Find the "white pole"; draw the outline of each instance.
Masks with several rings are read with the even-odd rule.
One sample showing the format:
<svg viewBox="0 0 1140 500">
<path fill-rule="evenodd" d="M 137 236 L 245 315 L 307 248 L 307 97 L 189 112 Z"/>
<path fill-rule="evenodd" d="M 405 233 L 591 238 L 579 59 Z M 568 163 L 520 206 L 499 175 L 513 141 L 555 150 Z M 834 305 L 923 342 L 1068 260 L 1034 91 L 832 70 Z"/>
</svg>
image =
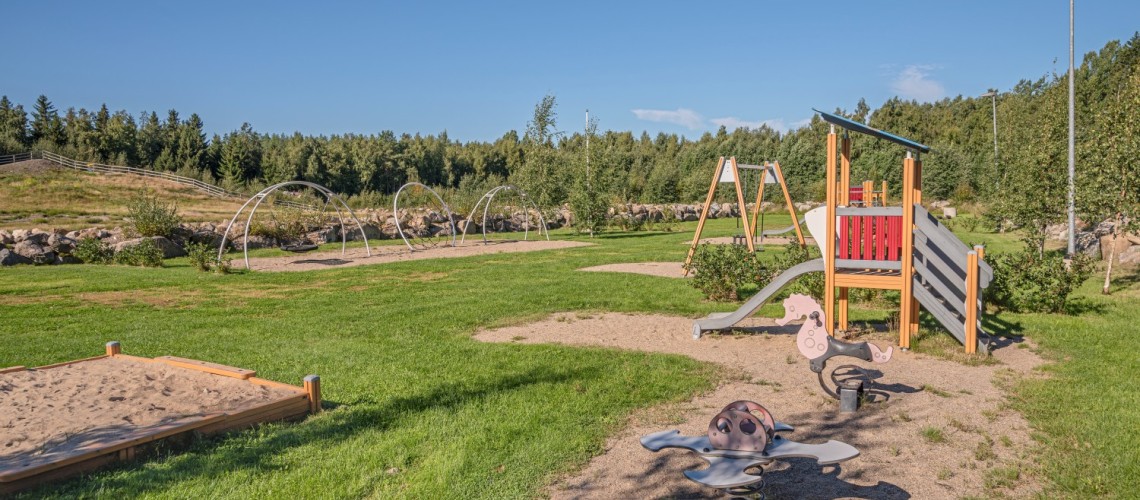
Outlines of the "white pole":
<svg viewBox="0 0 1140 500">
<path fill-rule="evenodd" d="M 1075 91 L 1074 68 L 1074 0 L 1070 0 L 1070 44 L 1069 77 L 1069 104 L 1068 167 L 1068 237 L 1067 254 L 1070 258 L 1075 252 L 1075 141 L 1075 106 L 1074 99 Z"/>
<path fill-rule="evenodd" d="M 994 162 L 995 170 L 998 169 L 998 148 L 997 133 L 996 110 L 996 97 L 997 93 L 995 90 L 991 96 L 992 100 L 993 111 L 992 115 L 993 119 L 993 126 L 994 148 Z"/>
<path fill-rule="evenodd" d="M 591 133 L 590 129 L 589 112 L 586 108 L 586 178 L 586 186 L 588 191 L 590 187 L 589 148 L 589 141 Z"/>
</svg>

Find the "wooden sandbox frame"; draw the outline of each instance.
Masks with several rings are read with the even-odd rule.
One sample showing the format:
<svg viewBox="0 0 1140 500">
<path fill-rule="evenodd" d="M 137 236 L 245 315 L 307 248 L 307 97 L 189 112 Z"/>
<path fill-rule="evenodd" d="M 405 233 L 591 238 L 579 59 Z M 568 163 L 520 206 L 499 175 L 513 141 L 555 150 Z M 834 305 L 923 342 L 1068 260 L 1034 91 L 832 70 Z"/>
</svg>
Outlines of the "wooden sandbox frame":
<svg viewBox="0 0 1140 500">
<path fill-rule="evenodd" d="M 247 428 L 262 423 L 298 420 L 320 411 L 321 401 L 319 375 L 306 375 L 301 387 L 258 378 L 255 371 L 191 359 L 168 356 L 146 358 L 122 354 L 120 342 L 108 342 L 104 355 L 33 368 L 35 370 L 45 370 L 112 357 L 118 357 L 146 363 L 158 363 L 246 381 L 251 384 L 287 390 L 293 394 L 260 405 L 234 412 L 217 412 L 183 418 L 177 420 L 124 433 L 108 439 L 87 444 L 65 455 L 47 458 L 32 459 L 20 466 L 0 470 L 0 497 L 50 481 L 63 479 L 94 470 L 114 462 L 132 460 L 141 448 L 165 440 L 185 439 L 194 435 L 207 436 Z M 0 369 L 0 374 L 29 370 L 23 365 Z"/>
</svg>

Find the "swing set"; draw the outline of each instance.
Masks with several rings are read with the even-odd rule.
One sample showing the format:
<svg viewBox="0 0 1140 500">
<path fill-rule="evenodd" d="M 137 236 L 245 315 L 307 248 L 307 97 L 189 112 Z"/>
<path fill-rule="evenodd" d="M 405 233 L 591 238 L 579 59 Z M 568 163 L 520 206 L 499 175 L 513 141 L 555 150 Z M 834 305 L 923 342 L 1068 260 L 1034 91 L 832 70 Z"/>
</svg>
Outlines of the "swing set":
<svg viewBox="0 0 1140 500">
<path fill-rule="evenodd" d="M 691 262 L 699 243 L 701 235 L 719 184 L 726 183 L 734 183 L 744 233 L 743 238 L 750 252 L 756 252 L 755 241 L 758 223 L 762 214 L 761 208 L 766 184 L 778 184 L 782 191 L 787 211 L 791 217 L 792 225 L 790 229 L 794 229 L 798 243 L 803 246 L 805 242 L 801 227 L 780 166 L 778 162 L 766 162 L 761 165 L 741 164 L 733 157 L 722 157 L 718 160 L 691 245 L 684 263 L 684 275 L 688 275 Z M 741 183 L 741 174 L 743 170 L 759 171 L 759 179 L 755 202 L 750 221 L 744 200 L 744 190 Z"/>
</svg>

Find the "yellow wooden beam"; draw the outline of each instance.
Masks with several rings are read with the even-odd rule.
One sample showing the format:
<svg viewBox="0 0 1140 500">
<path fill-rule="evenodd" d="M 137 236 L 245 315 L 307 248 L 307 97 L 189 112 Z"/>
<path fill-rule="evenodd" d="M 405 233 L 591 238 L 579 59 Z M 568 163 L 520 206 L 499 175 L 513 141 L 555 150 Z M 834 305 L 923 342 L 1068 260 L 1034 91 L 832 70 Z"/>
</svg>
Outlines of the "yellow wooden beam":
<svg viewBox="0 0 1140 500">
<path fill-rule="evenodd" d="M 689 272 L 689 266 L 696 249 L 699 244 L 700 237 L 712 202 L 721 173 L 726 162 L 725 157 L 720 157 L 717 164 L 708 193 L 707 194 L 692 242 L 683 265 L 683 275 L 687 276 Z"/>
</svg>

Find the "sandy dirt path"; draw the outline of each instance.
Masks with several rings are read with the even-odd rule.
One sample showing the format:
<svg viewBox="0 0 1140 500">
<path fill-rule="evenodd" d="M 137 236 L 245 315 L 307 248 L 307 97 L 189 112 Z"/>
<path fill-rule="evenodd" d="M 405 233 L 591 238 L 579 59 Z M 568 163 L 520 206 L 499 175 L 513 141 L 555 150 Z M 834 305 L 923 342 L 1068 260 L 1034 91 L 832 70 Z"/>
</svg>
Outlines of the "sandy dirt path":
<svg viewBox="0 0 1140 500">
<path fill-rule="evenodd" d="M 641 435 L 674 428 L 687 435 L 703 435 L 712 416 L 732 400 L 749 399 L 766 406 L 778 420 L 797 427 L 786 438 L 816 444 L 832 439 L 846 442 L 861 450 L 861 456 L 837 466 L 820 466 L 810 459 L 791 459 L 771 465 L 765 472 L 768 498 L 951 498 L 986 494 L 986 470 L 1020 470 L 1015 486 L 1000 493 L 1015 497 L 1032 495 L 1040 487 L 1028 472 L 1029 427 L 1021 415 L 1009 409 L 1001 386 L 1028 374 L 1043 361 L 1030 350 L 1014 344 L 995 352 L 996 365 L 972 366 L 896 349 L 891 362 L 872 366 L 882 374 L 872 386 L 878 402 L 865 404 L 856 414 L 840 414 L 837 402 L 825 395 L 794 343 L 798 324 L 777 328 L 770 319 L 753 318 L 749 334 L 707 336 L 695 341 L 691 337 L 691 319 L 659 315 L 604 314 L 587 318 L 578 313 L 561 313 L 538 323 L 477 332 L 476 339 L 491 342 L 556 343 L 679 354 L 728 366 L 739 377 L 689 401 L 640 411 L 605 446 L 606 451 L 573 477 L 560 478 L 547 492 L 554 498 L 696 498 L 721 496 L 718 491 L 691 482 L 682 475 L 684 470 L 704 468 L 704 461 L 683 450 L 647 451 L 637 441 Z M 886 333 L 871 341 L 885 348 L 894 342 Z"/>
<path fill-rule="evenodd" d="M 293 271 L 301 271 L 380 264 L 405 261 L 441 258 L 454 258 L 489 254 L 527 252 L 578 247 L 591 245 L 590 243 L 559 240 L 533 240 L 529 241 L 507 241 L 484 244 L 480 242 L 467 242 L 456 247 L 442 246 L 424 250 L 411 251 L 405 246 L 388 245 L 372 247 L 372 256 L 368 256 L 364 248 L 350 248 L 343 254 L 339 251 L 308 253 L 279 257 L 250 258 L 249 262 L 251 270 L 272 272 Z M 243 258 L 239 255 L 234 258 L 233 265 L 237 268 L 244 268 Z"/>
</svg>

